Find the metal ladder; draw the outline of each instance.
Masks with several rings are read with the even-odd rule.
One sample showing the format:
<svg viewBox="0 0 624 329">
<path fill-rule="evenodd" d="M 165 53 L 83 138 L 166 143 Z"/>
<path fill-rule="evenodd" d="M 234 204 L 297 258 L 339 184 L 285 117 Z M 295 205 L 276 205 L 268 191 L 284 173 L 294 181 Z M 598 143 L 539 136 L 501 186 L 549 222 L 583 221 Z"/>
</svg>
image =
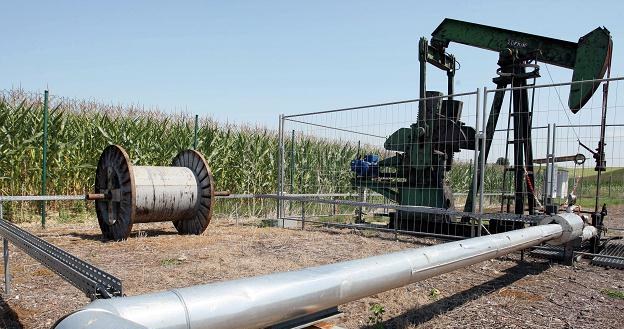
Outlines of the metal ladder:
<svg viewBox="0 0 624 329">
<path fill-rule="evenodd" d="M 500 212 L 511 212 L 511 203 L 514 198 L 514 191 L 510 191 L 510 186 L 507 186 L 508 180 L 507 172 L 514 172 L 514 167 L 510 166 L 509 157 L 509 145 L 513 144 L 514 140 L 510 140 L 511 125 L 512 111 L 512 102 L 510 99 L 509 104 L 506 132 L 506 136 L 505 151 L 503 167 L 503 185 L 501 191 L 501 203 Z"/>
<path fill-rule="evenodd" d="M 508 177 L 507 173 L 516 171 L 514 166 L 510 166 L 509 157 L 509 145 L 513 145 L 515 141 L 514 138 L 510 140 L 511 126 L 511 120 L 514 114 L 512 107 L 513 100 L 513 96 L 510 97 L 509 104 L 507 122 L 504 164 L 503 173 L 503 185 L 501 191 L 501 204 L 500 211 L 510 213 L 512 201 L 515 197 L 515 191 L 513 190 L 513 184 L 508 184 Z M 531 98 L 531 104 L 529 110 L 528 117 L 529 121 L 528 126 L 530 130 L 532 126 L 535 94 L 535 90 L 533 88 Z M 527 89 L 532 86 L 535 86 L 535 77 L 533 83 L 526 85 Z M 514 129 L 518 129 L 521 127 L 514 127 Z M 526 167 L 524 170 L 526 176 Z M 518 151 L 514 149 L 514 153 Z M 532 190 L 536 190 L 534 186 Z"/>
</svg>

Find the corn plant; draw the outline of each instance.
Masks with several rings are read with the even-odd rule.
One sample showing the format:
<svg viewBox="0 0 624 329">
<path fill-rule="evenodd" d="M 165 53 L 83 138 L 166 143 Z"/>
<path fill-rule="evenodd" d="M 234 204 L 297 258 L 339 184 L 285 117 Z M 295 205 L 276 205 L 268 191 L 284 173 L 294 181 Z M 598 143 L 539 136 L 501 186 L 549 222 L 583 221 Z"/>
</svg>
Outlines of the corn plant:
<svg viewBox="0 0 624 329">
<path fill-rule="evenodd" d="M 157 110 L 146 110 L 137 106 L 108 105 L 95 102 L 72 100 L 51 96 L 48 147 L 48 185 L 47 190 L 49 194 L 81 194 L 92 190 L 95 169 L 100 153 L 108 144 L 120 144 L 128 151 L 130 159 L 137 165 L 167 165 L 180 150 L 192 147 L 194 118 L 185 114 L 166 114 Z M 275 131 L 261 127 L 222 125 L 206 117 L 199 122 L 198 141 L 198 151 L 205 155 L 215 177 L 218 189 L 231 191 L 235 193 L 274 193 L 277 189 L 277 165 L 278 137 Z M 41 173 L 43 117 L 43 100 L 40 94 L 27 93 L 22 90 L 12 90 L 0 94 L 0 193 L 4 195 L 28 195 L 39 194 L 41 186 Z M 345 191 L 349 189 L 349 161 L 356 155 L 354 145 L 334 142 L 304 136 L 296 142 L 298 158 L 297 169 L 307 192 L 314 193 L 318 191 L 314 186 L 331 186 L 330 191 Z M 243 199 L 217 202 L 217 213 L 229 213 L 235 210 L 241 215 L 258 216 L 275 210 L 274 202 L 263 200 Z M 339 180 L 325 172 L 338 172 Z M 50 203 L 52 209 L 60 207 L 62 203 Z M 33 203 L 30 207 L 31 212 L 37 208 Z"/>
<path fill-rule="evenodd" d="M 94 170 L 101 152 L 108 144 L 120 144 L 127 150 L 132 161 L 138 165 L 167 165 L 180 150 L 193 147 L 194 116 L 186 114 L 171 114 L 134 105 L 124 106 L 50 96 L 50 106 L 48 152 L 48 194 L 81 194 L 92 190 L 94 182 Z M 206 158 L 213 172 L 218 189 L 239 193 L 273 193 L 277 190 L 278 142 L 277 132 L 263 127 L 237 126 L 219 123 L 209 118 L 199 120 L 198 149 Z M 41 187 L 41 176 L 43 116 L 43 99 L 41 94 L 27 93 L 22 90 L 0 91 L 0 195 L 28 195 L 39 194 Z M 353 193 L 349 163 L 360 154 L 374 153 L 386 157 L 381 145 L 363 145 L 359 147 L 355 141 L 338 141 L 298 133 L 293 146 L 289 137 L 285 139 L 285 191 L 297 193 Z M 216 213 L 260 216 L 275 211 L 275 203 L 270 200 L 241 199 L 216 202 Z M 473 164 L 456 161 L 447 178 L 454 192 L 467 192 L 472 182 Z M 500 191 L 503 184 L 503 167 L 498 165 L 487 165 L 485 177 L 485 191 Z M 36 204 L 6 204 L 10 213 L 19 210 L 22 218 L 36 210 Z M 50 203 L 52 210 L 64 206 L 70 209 L 85 209 L 84 203 Z M 291 163 L 291 152 L 294 148 L 295 161 Z M 86 209 L 92 211 L 92 206 L 87 204 Z"/>
</svg>

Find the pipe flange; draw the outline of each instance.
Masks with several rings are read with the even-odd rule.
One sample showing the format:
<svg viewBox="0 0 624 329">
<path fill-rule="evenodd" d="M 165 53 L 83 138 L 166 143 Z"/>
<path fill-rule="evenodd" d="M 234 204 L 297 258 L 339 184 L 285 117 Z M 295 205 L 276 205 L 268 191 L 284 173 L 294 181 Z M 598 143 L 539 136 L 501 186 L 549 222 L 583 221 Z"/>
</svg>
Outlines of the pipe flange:
<svg viewBox="0 0 624 329">
<path fill-rule="evenodd" d="M 214 191 L 214 181 L 212 173 L 204 157 L 198 152 L 194 150 L 184 150 L 175 157 L 172 162 L 172 166 L 189 168 L 194 174 L 197 181 L 198 194 L 198 201 L 195 207 L 195 215 L 191 218 L 174 221 L 172 222 L 180 234 L 193 234 L 198 235 L 203 233 L 210 222 L 213 209 Z"/>
<path fill-rule="evenodd" d="M 567 212 L 543 218 L 540 222 L 539 225 L 554 224 L 559 224 L 562 228 L 562 234 L 559 238 L 548 241 L 547 243 L 553 245 L 561 245 L 581 237 L 583 233 L 584 223 L 581 217 L 573 213 L 567 213 Z"/>
<path fill-rule="evenodd" d="M 136 202 L 135 197 L 135 185 L 132 164 L 126 152 L 121 146 L 115 145 L 110 145 L 104 150 L 99 159 L 96 171 L 95 180 L 95 193 L 101 193 L 105 195 L 106 199 L 94 201 L 99 225 L 103 234 L 106 239 L 119 241 L 127 238 L 131 231 L 135 216 L 135 206 Z"/>
</svg>

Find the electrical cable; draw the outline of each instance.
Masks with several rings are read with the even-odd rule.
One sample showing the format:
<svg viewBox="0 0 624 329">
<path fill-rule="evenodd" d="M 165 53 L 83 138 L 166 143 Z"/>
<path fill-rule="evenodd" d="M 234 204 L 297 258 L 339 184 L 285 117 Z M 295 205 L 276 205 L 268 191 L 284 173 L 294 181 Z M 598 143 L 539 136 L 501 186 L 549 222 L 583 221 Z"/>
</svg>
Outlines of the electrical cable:
<svg viewBox="0 0 624 329">
<path fill-rule="evenodd" d="M 576 138 L 579 143 L 581 142 L 580 138 L 576 131 L 576 130 L 573 126 L 572 122 L 570 118 L 566 108 L 561 99 L 561 97 L 558 88 L 554 88 L 555 91 L 557 95 L 559 102 L 568 121 L 571 127 Z M 550 79 L 554 85 L 554 81 L 552 77 L 549 69 L 548 64 L 544 63 L 544 67 L 545 66 Z"/>
</svg>

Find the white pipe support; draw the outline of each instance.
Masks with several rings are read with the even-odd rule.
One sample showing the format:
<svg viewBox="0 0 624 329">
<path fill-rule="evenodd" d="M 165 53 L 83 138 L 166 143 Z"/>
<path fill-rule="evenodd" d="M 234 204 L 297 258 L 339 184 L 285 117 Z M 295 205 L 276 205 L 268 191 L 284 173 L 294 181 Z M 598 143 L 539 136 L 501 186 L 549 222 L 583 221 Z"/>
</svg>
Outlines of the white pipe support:
<svg viewBox="0 0 624 329">
<path fill-rule="evenodd" d="M 585 241 L 597 236 L 598 234 L 597 228 L 593 226 L 588 225 L 584 227 L 582 233 L 582 241 Z"/>
</svg>

